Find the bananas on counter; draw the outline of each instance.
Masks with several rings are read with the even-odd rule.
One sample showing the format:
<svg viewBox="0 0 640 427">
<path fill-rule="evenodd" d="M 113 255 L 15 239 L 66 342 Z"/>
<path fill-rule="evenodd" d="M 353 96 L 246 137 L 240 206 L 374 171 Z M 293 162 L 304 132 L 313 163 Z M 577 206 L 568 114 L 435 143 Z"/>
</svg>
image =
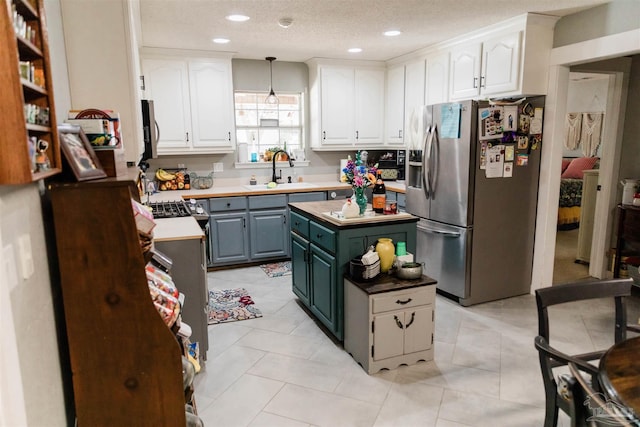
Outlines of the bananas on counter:
<svg viewBox="0 0 640 427">
<path fill-rule="evenodd" d="M 157 169 L 155 176 L 158 183 L 158 187 L 160 191 L 173 190 L 190 190 L 190 180 L 189 175 L 182 171 L 178 171 L 174 173 L 169 172 L 163 169 Z"/>
</svg>

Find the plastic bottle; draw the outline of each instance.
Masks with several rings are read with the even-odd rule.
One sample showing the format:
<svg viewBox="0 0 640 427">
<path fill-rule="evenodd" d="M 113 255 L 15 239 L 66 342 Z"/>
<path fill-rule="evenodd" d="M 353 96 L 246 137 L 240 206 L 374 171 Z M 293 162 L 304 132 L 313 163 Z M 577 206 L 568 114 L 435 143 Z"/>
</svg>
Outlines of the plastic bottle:
<svg viewBox="0 0 640 427">
<path fill-rule="evenodd" d="M 372 205 L 374 212 L 379 213 L 383 213 L 386 203 L 386 188 L 382 180 L 380 171 L 378 171 L 377 181 L 372 191 Z"/>
</svg>

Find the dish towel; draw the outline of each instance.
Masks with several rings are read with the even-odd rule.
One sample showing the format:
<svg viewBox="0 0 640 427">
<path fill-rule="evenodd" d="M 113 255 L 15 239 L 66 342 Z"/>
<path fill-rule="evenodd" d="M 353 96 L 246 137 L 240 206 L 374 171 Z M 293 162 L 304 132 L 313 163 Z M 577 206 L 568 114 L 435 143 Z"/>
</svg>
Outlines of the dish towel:
<svg viewBox="0 0 640 427">
<path fill-rule="evenodd" d="M 575 150 L 579 147 L 580 143 L 581 130 L 582 124 L 582 113 L 567 113 L 565 120 L 565 126 L 564 145 L 567 150 Z"/>
<path fill-rule="evenodd" d="M 596 156 L 601 140 L 603 113 L 583 113 L 581 137 L 580 139 L 582 146 L 583 155 L 587 157 L 592 157 Z"/>
</svg>

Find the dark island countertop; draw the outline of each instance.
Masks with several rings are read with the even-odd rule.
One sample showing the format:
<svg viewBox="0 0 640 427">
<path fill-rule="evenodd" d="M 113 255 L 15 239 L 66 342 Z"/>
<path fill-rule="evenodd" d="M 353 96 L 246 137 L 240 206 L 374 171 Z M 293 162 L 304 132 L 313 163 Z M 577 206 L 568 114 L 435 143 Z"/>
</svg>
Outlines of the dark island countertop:
<svg viewBox="0 0 640 427">
<path fill-rule="evenodd" d="M 412 288 L 427 285 L 435 285 L 438 281 L 423 274 L 419 279 L 408 280 L 402 279 L 390 274 L 379 274 L 376 278 L 369 280 L 357 280 L 352 278 L 348 275 L 345 275 L 345 278 L 369 295 Z"/>
</svg>

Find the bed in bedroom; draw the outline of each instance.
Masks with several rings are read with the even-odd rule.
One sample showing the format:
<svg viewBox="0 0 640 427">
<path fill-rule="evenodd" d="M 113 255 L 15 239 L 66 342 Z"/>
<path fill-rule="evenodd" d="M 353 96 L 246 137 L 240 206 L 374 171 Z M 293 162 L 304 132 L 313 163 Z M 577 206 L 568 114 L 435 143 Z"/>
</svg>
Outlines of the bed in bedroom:
<svg viewBox="0 0 640 427">
<path fill-rule="evenodd" d="M 582 201 L 583 173 L 584 170 L 598 169 L 599 161 L 599 157 L 579 157 L 577 158 L 563 158 L 562 163 L 562 171 L 559 198 L 558 223 L 558 229 L 567 230 L 578 228 L 580 220 L 580 213 Z"/>
</svg>

